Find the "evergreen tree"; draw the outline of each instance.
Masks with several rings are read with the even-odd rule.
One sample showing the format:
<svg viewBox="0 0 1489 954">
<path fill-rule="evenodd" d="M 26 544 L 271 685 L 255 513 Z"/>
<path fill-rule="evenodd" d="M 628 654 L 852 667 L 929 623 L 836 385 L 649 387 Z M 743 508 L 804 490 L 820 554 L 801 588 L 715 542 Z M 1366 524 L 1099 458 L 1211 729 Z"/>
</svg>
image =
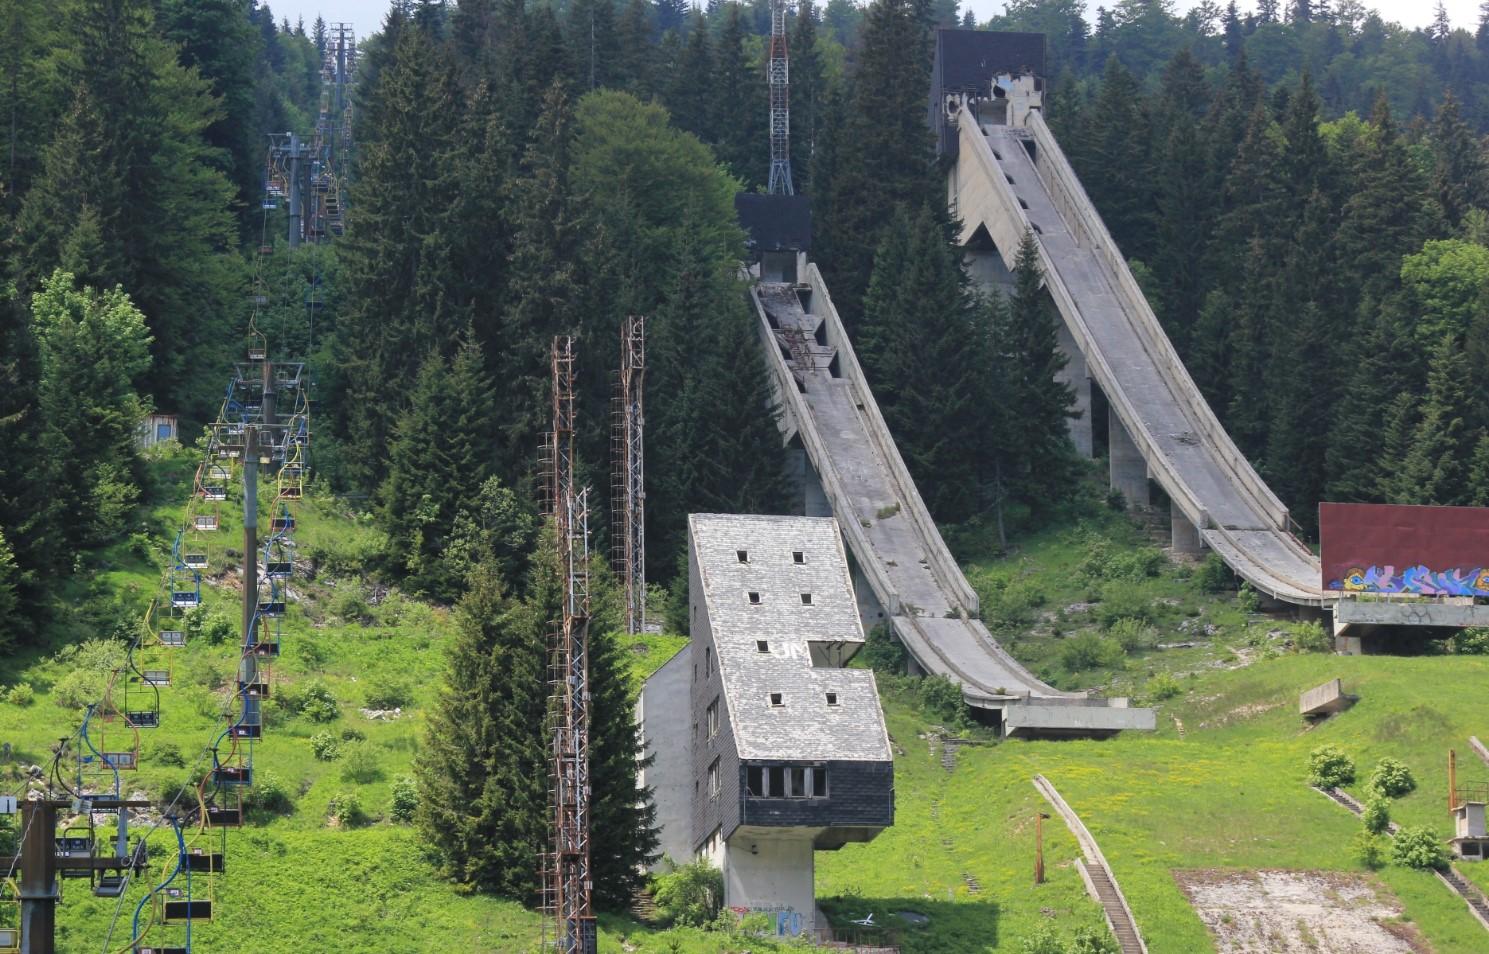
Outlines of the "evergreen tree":
<svg viewBox="0 0 1489 954">
<path fill-rule="evenodd" d="M 1397 315 L 1383 308 L 1344 353 L 1351 370 L 1345 381 L 1342 396 L 1328 432 L 1326 452 L 1327 492 L 1328 499 L 1361 502 L 1382 501 L 1386 497 L 1385 480 L 1388 469 L 1398 464 L 1405 450 L 1388 448 L 1392 441 L 1403 442 L 1411 421 L 1403 420 L 1400 408 L 1393 414 L 1393 403 L 1405 385 Z M 1408 399 L 1404 411 L 1409 415 L 1415 402 Z"/>
<path fill-rule="evenodd" d="M 630 92 L 642 99 L 649 99 L 653 88 L 654 77 L 650 74 L 653 56 L 651 8 L 647 0 L 628 0 L 618 25 L 617 60 L 613 85 Z"/>
<path fill-rule="evenodd" d="M 1436 160 L 1433 178 L 1433 188 L 1450 227 L 1458 229 L 1470 208 L 1489 209 L 1489 164 L 1484 157 L 1483 148 L 1462 118 L 1456 98 L 1450 87 L 1445 93 L 1434 124 L 1432 139 Z"/>
<path fill-rule="evenodd" d="M 1142 110 L 1138 87 L 1132 76 L 1114 55 L 1108 59 L 1095 102 L 1088 112 L 1083 151 L 1086 160 L 1080 172 L 1084 182 L 1102 196 L 1102 217 L 1125 257 L 1147 260 L 1151 257 L 1153 223 L 1151 217 L 1153 176 L 1149 156 L 1147 119 Z"/>
<path fill-rule="evenodd" d="M 27 312 L 13 288 L 0 288 L 0 536 L 5 537 L 18 570 L 9 576 L 10 584 L 19 588 L 20 597 L 29 615 L 35 615 L 41 596 L 38 578 L 69 563 L 69 556 L 57 542 L 55 534 L 58 514 L 52 489 L 56 482 L 56 463 L 42 449 L 44 426 L 39 405 L 40 357 Z"/>
<path fill-rule="evenodd" d="M 1472 506 L 1483 507 L 1489 506 L 1489 431 L 1481 431 L 1475 444 L 1474 451 L 1469 467 L 1468 489 L 1469 493 L 1468 503 Z"/>
<path fill-rule="evenodd" d="M 489 410 L 496 405 L 479 346 L 468 341 L 449 362 L 437 351 L 427 358 L 412 389 L 408 405 L 395 428 L 389 449 L 388 477 L 382 489 L 383 515 L 392 551 L 406 573 L 409 585 L 415 592 L 444 601 L 457 596 L 462 581 L 444 559 L 452 525 L 458 512 L 476 498 L 482 486 L 497 468 L 494 456 L 496 421 Z"/>
<path fill-rule="evenodd" d="M 768 97 L 763 69 L 753 69 L 744 50 L 745 30 L 741 3 L 729 2 L 726 8 L 723 27 L 719 35 L 711 97 L 715 114 L 710 124 L 718 156 L 725 166 L 748 187 L 763 184 L 769 167 Z"/>
<path fill-rule="evenodd" d="M 826 82 L 823 62 L 817 39 L 817 14 L 811 0 L 803 0 L 798 7 L 789 40 L 791 98 L 790 127 L 793 183 L 798 194 L 812 194 L 812 167 L 816 143 L 824 122 Z"/>
<path fill-rule="evenodd" d="M 443 870 L 457 882 L 524 901 L 532 900 L 538 891 L 538 857 L 547 847 L 547 745 L 543 733 L 546 705 L 544 682 L 546 622 L 507 595 L 498 569 L 482 564 L 472 573 L 468 591 L 456 609 L 456 635 L 449 649 L 443 690 L 433 711 L 415 768 L 420 792 L 417 821 L 422 834 L 440 856 Z"/>
<path fill-rule="evenodd" d="M 1452 338 L 1445 338 L 1434 351 L 1431 359 L 1427 390 L 1418 419 L 1401 458 L 1399 469 L 1387 474 L 1390 502 L 1450 505 L 1467 503 L 1467 465 L 1472 455 L 1474 435 L 1468 432 L 1462 416 L 1468 371 L 1463 352 Z"/>
<path fill-rule="evenodd" d="M 615 85 L 617 63 L 620 55 L 612 0 L 574 0 L 568 7 L 564 30 L 569 59 L 574 71 L 574 86 L 581 90 L 589 90 Z"/>
<path fill-rule="evenodd" d="M 14 651 L 25 633 L 25 628 L 20 593 L 21 573 L 15 561 L 14 554 L 2 531 L 0 534 L 0 652 L 10 653 Z"/>
<path fill-rule="evenodd" d="M 711 84 L 699 81 L 701 77 L 715 76 L 715 60 L 707 25 L 696 8 L 688 23 L 687 39 L 677 69 L 671 77 L 666 96 L 667 104 L 675 125 L 707 141 L 714 140 L 712 92 Z"/>
</svg>

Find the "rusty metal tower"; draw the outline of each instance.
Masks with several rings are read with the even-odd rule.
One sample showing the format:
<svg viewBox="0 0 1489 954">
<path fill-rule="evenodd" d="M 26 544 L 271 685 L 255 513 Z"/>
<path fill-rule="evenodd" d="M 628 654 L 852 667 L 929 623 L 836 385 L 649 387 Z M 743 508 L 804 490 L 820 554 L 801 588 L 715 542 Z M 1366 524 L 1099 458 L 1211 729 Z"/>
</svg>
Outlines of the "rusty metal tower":
<svg viewBox="0 0 1489 954">
<path fill-rule="evenodd" d="M 633 634 L 643 631 L 645 624 L 645 598 L 644 464 L 643 443 L 645 355 L 645 318 L 631 314 L 623 322 L 621 328 L 621 363 L 614 409 L 612 452 L 614 470 L 612 485 L 612 563 L 625 591 L 627 632 Z"/>
<path fill-rule="evenodd" d="M 563 954 L 596 954 L 597 930 L 592 903 L 590 812 L 588 652 L 589 648 L 588 535 L 588 491 L 574 491 L 574 357 L 572 337 L 559 335 L 552 343 L 552 423 L 547 494 L 562 587 L 562 608 L 550 641 L 548 676 L 551 693 L 548 714 L 551 743 L 550 800 L 553 813 L 552 845 L 543 865 L 544 944 Z"/>
<path fill-rule="evenodd" d="M 772 28 L 766 65 L 770 102 L 770 128 L 771 162 L 767 190 L 771 194 L 793 195 L 794 191 L 791 173 L 789 139 L 789 63 L 786 32 L 786 0 L 771 0 L 771 20 Z"/>
</svg>

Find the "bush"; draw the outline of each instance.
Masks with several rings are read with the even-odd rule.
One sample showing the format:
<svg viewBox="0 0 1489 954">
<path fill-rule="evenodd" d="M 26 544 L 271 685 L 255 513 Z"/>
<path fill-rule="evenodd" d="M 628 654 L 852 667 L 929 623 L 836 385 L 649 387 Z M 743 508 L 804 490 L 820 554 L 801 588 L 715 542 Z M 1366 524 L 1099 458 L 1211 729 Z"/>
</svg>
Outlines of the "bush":
<svg viewBox="0 0 1489 954">
<path fill-rule="evenodd" d="M 1289 629 L 1291 633 L 1293 646 L 1298 652 L 1319 653 L 1327 653 L 1332 651 L 1334 643 L 1320 622 L 1313 621 L 1290 624 Z"/>
<path fill-rule="evenodd" d="M 219 645 L 237 636 L 233 621 L 218 612 L 198 609 L 188 614 L 184 628 L 187 636 L 188 646 L 203 643 L 210 645 Z"/>
<path fill-rule="evenodd" d="M 24 707 L 32 704 L 35 699 L 35 693 L 33 688 L 30 684 L 22 682 L 12 686 L 6 694 L 6 701 L 13 705 Z"/>
<path fill-rule="evenodd" d="M 869 631 L 862 654 L 865 663 L 874 671 L 897 674 L 905 672 L 908 661 L 908 655 L 903 645 L 891 631 L 887 624 L 878 624 Z"/>
<path fill-rule="evenodd" d="M 417 783 L 413 777 L 405 775 L 395 779 L 392 788 L 392 795 L 389 812 L 391 817 L 396 821 L 408 823 L 413 820 L 417 809 L 419 798 Z"/>
<path fill-rule="evenodd" d="M 365 701 L 368 708 L 385 710 L 400 709 L 408 706 L 412 699 L 412 688 L 409 683 L 395 677 L 379 675 L 368 679 L 364 692 Z"/>
<path fill-rule="evenodd" d="M 1200 565 L 1193 578 L 1196 585 L 1201 592 L 1208 594 L 1216 594 L 1236 589 L 1236 576 L 1220 557 L 1212 551 Z"/>
<path fill-rule="evenodd" d="M 1167 672 L 1161 672 L 1148 681 L 1146 688 L 1147 699 L 1151 702 L 1162 702 L 1176 697 L 1183 692 L 1182 686 L 1176 677 Z"/>
<path fill-rule="evenodd" d="M 151 763 L 175 767 L 185 767 L 185 760 L 180 751 L 179 747 L 173 743 L 163 742 L 150 749 L 149 758 Z"/>
<path fill-rule="evenodd" d="M 1103 586 L 1100 593 L 1101 599 L 1094 611 L 1094 616 L 1103 627 L 1110 628 L 1122 620 L 1129 619 L 1148 624 L 1156 623 L 1162 614 L 1162 606 L 1151 601 L 1135 588 L 1125 584 L 1109 584 Z"/>
<path fill-rule="evenodd" d="M 317 679 L 305 684 L 299 695 L 299 711 L 313 722 L 326 723 L 333 721 L 340 716 L 339 705 L 328 687 L 321 680 Z"/>
<path fill-rule="evenodd" d="M 959 723 L 965 716 L 965 706 L 960 686 L 945 676 L 929 675 L 921 679 L 917 691 L 917 697 L 922 708 L 929 714 L 947 723 Z"/>
<path fill-rule="evenodd" d="M 1462 629 L 1451 638 L 1452 651 L 1456 654 L 1465 655 L 1489 655 L 1489 628 Z"/>
<path fill-rule="evenodd" d="M 1248 614 L 1256 613 L 1260 607 L 1260 598 L 1256 591 L 1251 587 L 1249 583 L 1243 582 L 1237 592 L 1236 605 L 1241 612 Z"/>
<path fill-rule="evenodd" d="M 1052 925 L 1046 922 L 1041 924 L 1033 933 L 1024 937 L 1020 941 L 1020 954 L 1066 954 L 1065 946 L 1061 938 Z"/>
<path fill-rule="evenodd" d="M 1392 842 L 1391 855 L 1394 864 L 1417 869 L 1441 869 L 1447 865 L 1447 855 L 1446 846 L 1441 842 L 1433 829 L 1424 826 L 1401 829 L 1395 836 Z"/>
<path fill-rule="evenodd" d="M 1066 640 L 1060 650 L 1061 665 L 1069 672 L 1073 673 L 1101 668 L 1118 668 L 1122 665 L 1124 654 L 1122 647 L 1115 639 L 1101 637 L 1091 633 L 1087 633 Z"/>
<path fill-rule="evenodd" d="M 369 820 L 358 795 L 350 792 L 336 794 L 330 799 L 327 810 L 328 818 L 337 825 L 343 827 L 354 827 L 366 824 Z"/>
<path fill-rule="evenodd" d="M 1334 745 L 1325 745 L 1313 750 L 1309 757 L 1309 783 L 1321 788 L 1330 789 L 1353 783 L 1356 777 L 1355 765 L 1351 757 Z"/>
<path fill-rule="evenodd" d="M 1116 621 L 1110 628 L 1110 636 L 1115 639 L 1124 651 L 1129 653 L 1141 649 L 1153 647 L 1157 641 L 1157 631 L 1151 626 L 1139 620 L 1131 618 L 1124 618 Z"/>
<path fill-rule="evenodd" d="M 330 599 L 327 608 L 330 614 L 347 623 L 360 623 L 365 624 L 371 621 L 371 610 L 360 584 L 354 580 L 344 579 L 338 581 L 334 594 Z"/>
<path fill-rule="evenodd" d="M 53 685 L 52 700 L 63 708 L 80 709 L 92 704 L 101 698 L 111 673 L 124 665 L 127 647 L 123 641 L 111 639 L 93 639 L 80 644 L 69 645 L 55 654 L 54 660 L 70 669 Z"/>
<path fill-rule="evenodd" d="M 1148 546 L 1130 547 L 1118 547 L 1108 540 L 1100 538 L 1092 538 L 1087 544 L 1086 552 L 1078 566 L 1078 572 L 1091 581 L 1134 581 L 1157 576 L 1162 569 L 1164 558 L 1162 552 L 1156 548 Z"/>
<path fill-rule="evenodd" d="M 367 784 L 380 780 L 383 776 L 383 771 L 376 754 L 368 743 L 361 742 L 346 746 L 341 761 L 340 777 L 345 781 L 360 784 Z"/>
<path fill-rule="evenodd" d="M 250 812 L 263 815 L 288 815 L 293 813 L 294 809 L 293 797 L 289 789 L 279 777 L 272 772 L 264 771 L 256 773 L 253 787 L 244 795 L 244 808 Z"/>
<path fill-rule="evenodd" d="M 341 753 L 341 741 L 328 732 L 319 732 L 312 736 L 310 740 L 313 756 L 319 761 L 329 762 L 338 759 Z"/>
<path fill-rule="evenodd" d="M 1368 834 L 1377 835 L 1387 832 L 1390 822 L 1390 800 L 1383 796 L 1377 795 L 1366 800 L 1362 814 L 1362 821 L 1364 829 Z"/>
<path fill-rule="evenodd" d="M 1072 939 L 1069 949 L 1069 954 L 1119 954 L 1120 950 L 1115 938 L 1107 931 L 1099 928 L 1089 926 L 1078 929 Z"/>
<path fill-rule="evenodd" d="M 654 879 L 654 897 L 659 918 L 664 926 L 675 925 L 701 927 L 714 921 L 721 909 L 723 896 L 723 874 L 706 860 L 701 859 L 677 868 L 669 874 L 661 875 Z"/>
<path fill-rule="evenodd" d="M 1372 870 L 1378 869 L 1385 864 L 1386 854 L 1385 838 L 1367 831 L 1359 831 L 1352 841 L 1353 853 L 1361 865 Z"/>
<path fill-rule="evenodd" d="M 1389 799 L 1402 797 L 1415 790 L 1416 784 L 1410 769 L 1397 759 L 1386 757 L 1378 761 L 1368 783 L 1368 787 L 1371 792 Z"/>
</svg>

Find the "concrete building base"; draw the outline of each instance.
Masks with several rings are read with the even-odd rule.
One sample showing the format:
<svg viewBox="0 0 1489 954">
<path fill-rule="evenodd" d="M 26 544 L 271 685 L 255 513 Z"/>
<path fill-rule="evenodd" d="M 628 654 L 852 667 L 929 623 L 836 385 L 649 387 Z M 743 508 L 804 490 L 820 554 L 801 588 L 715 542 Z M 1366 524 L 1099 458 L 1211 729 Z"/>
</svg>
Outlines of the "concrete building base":
<svg viewBox="0 0 1489 954">
<path fill-rule="evenodd" d="M 742 826 L 726 841 L 723 853 L 724 903 L 727 908 L 765 914 L 772 919 L 770 935 L 784 937 L 813 936 L 816 926 L 814 833 L 810 831 L 750 829 Z"/>
<path fill-rule="evenodd" d="M 1443 601 L 1424 599 L 1341 599 L 1335 604 L 1333 618 L 1336 637 L 1342 635 L 1351 627 L 1384 626 L 1423 626 L 1461 628 L 1489 626 L 1489 605 L 1476 605 L 1468 598 L 1449 598 Z"/>
<path fill-rule="evenodd" d="M 1142 510 L 1150 506 L 1147 466 L 1138 448 L 1115 411 L 1109 408 L 1108 415 L 1110 484 L 1113 489 L 1119 491 L 1131 509 Z"/>
</svg>

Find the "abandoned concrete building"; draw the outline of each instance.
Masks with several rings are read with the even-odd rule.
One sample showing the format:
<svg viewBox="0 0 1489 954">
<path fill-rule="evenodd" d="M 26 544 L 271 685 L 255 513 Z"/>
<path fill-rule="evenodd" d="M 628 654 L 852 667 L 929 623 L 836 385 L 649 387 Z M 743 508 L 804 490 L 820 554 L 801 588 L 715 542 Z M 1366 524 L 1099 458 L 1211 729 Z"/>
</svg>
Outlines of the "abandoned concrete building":
<svg viewBox="0 0 1489 954">
<path fill-rule="evenodd" d="M 648 753 L 655 759 L 643 779 L 654 791 L 663 852 L 674 861 L 706 856 L 723 870 L 726 907 L 772 914 L 779 934 L 809 934 L 815 929 L 814 852 L 870 840 L 894 821 L 893 757 L 872 671 L 844 668 L 865 641 L 838 523 L 832 518 L 696 514 L 690 517 L 689 578 L 690 645 L 648 680 L 637 704 Z"/>
</svg>

